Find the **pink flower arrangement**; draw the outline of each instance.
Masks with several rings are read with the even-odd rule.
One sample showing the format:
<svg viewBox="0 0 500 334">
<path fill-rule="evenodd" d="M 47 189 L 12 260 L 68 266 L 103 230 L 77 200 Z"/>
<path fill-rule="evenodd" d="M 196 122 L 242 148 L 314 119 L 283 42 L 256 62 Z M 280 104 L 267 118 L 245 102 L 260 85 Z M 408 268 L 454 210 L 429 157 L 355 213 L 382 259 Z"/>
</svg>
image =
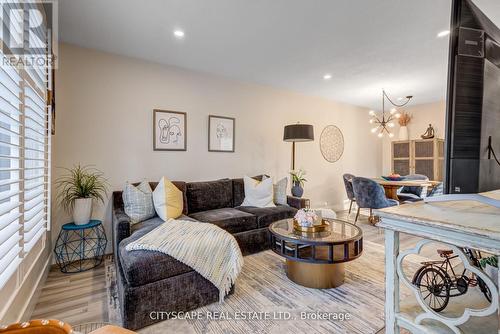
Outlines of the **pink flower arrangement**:
<svg viewBox="0 0 500 334">
<path fill-rule="evenodd" d="M 304 227 L 309 227 L 313 226 L 316 221 L 318 220 L 318 216 L 314 211 L 306 209 L 302 209 L 298 211 L 294 217 L 298 224 Z"/>
</svg>

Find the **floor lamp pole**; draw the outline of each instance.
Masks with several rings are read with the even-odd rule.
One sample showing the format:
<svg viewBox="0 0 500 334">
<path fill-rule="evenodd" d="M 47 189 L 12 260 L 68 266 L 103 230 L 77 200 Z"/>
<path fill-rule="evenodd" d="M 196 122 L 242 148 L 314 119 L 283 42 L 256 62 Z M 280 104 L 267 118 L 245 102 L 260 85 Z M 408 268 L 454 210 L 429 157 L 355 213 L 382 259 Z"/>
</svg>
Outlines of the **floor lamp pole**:
<svg viewBox="0 0 500 334">
<path fill-rule="evenodd" d="M 295 170 L 295 141 L 293 141 L 292 144 L 292 170 Z"/>
</svg>

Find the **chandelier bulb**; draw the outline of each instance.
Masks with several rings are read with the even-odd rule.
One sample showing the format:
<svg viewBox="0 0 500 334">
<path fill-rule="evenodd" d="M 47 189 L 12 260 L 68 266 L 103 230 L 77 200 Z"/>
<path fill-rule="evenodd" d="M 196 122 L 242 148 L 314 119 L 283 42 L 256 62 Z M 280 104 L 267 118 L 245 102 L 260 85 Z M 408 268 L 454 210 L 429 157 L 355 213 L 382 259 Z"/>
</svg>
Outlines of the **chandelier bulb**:
<svg viewBox="0 0 500 334">
<path fill-rule="evenodd" d="M 370 116 L 375 116 L 375 112 L 372 110 L 370 110 L 369 113 Z"/>
<path fill-rule="evenodd" d="M 392 138 L 394 137 L 394 134 L 393 133 L 389 133 L 389 137 Z"/>
<path fill-rule="evenodd" d="M 382 138 L 383 136 L 383 132 L 380 132 L 378 135 L 379 138 Z"/>
<path fill-rule="evenodd" d="M 375 127 L 371 129 L 371 132 L 374 133 L 378 130 L 378 127 Z"/>
</svg>

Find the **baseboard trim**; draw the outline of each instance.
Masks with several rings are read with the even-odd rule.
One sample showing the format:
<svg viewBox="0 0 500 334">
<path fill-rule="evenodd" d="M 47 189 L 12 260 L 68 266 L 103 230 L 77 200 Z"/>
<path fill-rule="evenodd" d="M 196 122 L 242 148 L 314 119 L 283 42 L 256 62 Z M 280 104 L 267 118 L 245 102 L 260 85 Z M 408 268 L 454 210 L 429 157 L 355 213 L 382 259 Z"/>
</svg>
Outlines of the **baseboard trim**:
<svg viewBox="0 0 500 334">
<path fill-rule="evenodd" d="M 40 273 L 36 282 L 32 288 L 28 298 L 25 303 L 19 316 L 18 322 L 27 321 L 31 319 L 31 316 L 34 310 L 41 292 L 41 290 L 46 280 L 51 266 L 50 266 L 52 259 L 52 254 L 48 253 L 50 254 L 43 265 L 43 269 Z M 35 262 L 39 260 L 41 255 L 45 252 L 41 251 Z M 34 267 L 34 263 L 30 270 L 30 274 Z"/>
</svg>

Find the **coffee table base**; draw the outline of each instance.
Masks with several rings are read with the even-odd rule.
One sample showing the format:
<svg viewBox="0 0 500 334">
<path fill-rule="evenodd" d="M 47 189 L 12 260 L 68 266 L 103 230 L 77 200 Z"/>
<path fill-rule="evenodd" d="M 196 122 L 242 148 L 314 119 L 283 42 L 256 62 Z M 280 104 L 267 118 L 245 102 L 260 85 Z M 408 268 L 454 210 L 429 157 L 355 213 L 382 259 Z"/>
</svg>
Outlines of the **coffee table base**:
<svg viewBox="0 0 500 334">
<path fill-rule="evenodd" d="M 344 282 L 345 274 L 344 263 L 330 264 L 306 263 L 308 262 L 295 261 L 288 259 L 286 261 L 286 271 L 289 279 L 298 284 L 306 287 L 320 289 L 335 288 L 341 286 Z"/>
</svg>

